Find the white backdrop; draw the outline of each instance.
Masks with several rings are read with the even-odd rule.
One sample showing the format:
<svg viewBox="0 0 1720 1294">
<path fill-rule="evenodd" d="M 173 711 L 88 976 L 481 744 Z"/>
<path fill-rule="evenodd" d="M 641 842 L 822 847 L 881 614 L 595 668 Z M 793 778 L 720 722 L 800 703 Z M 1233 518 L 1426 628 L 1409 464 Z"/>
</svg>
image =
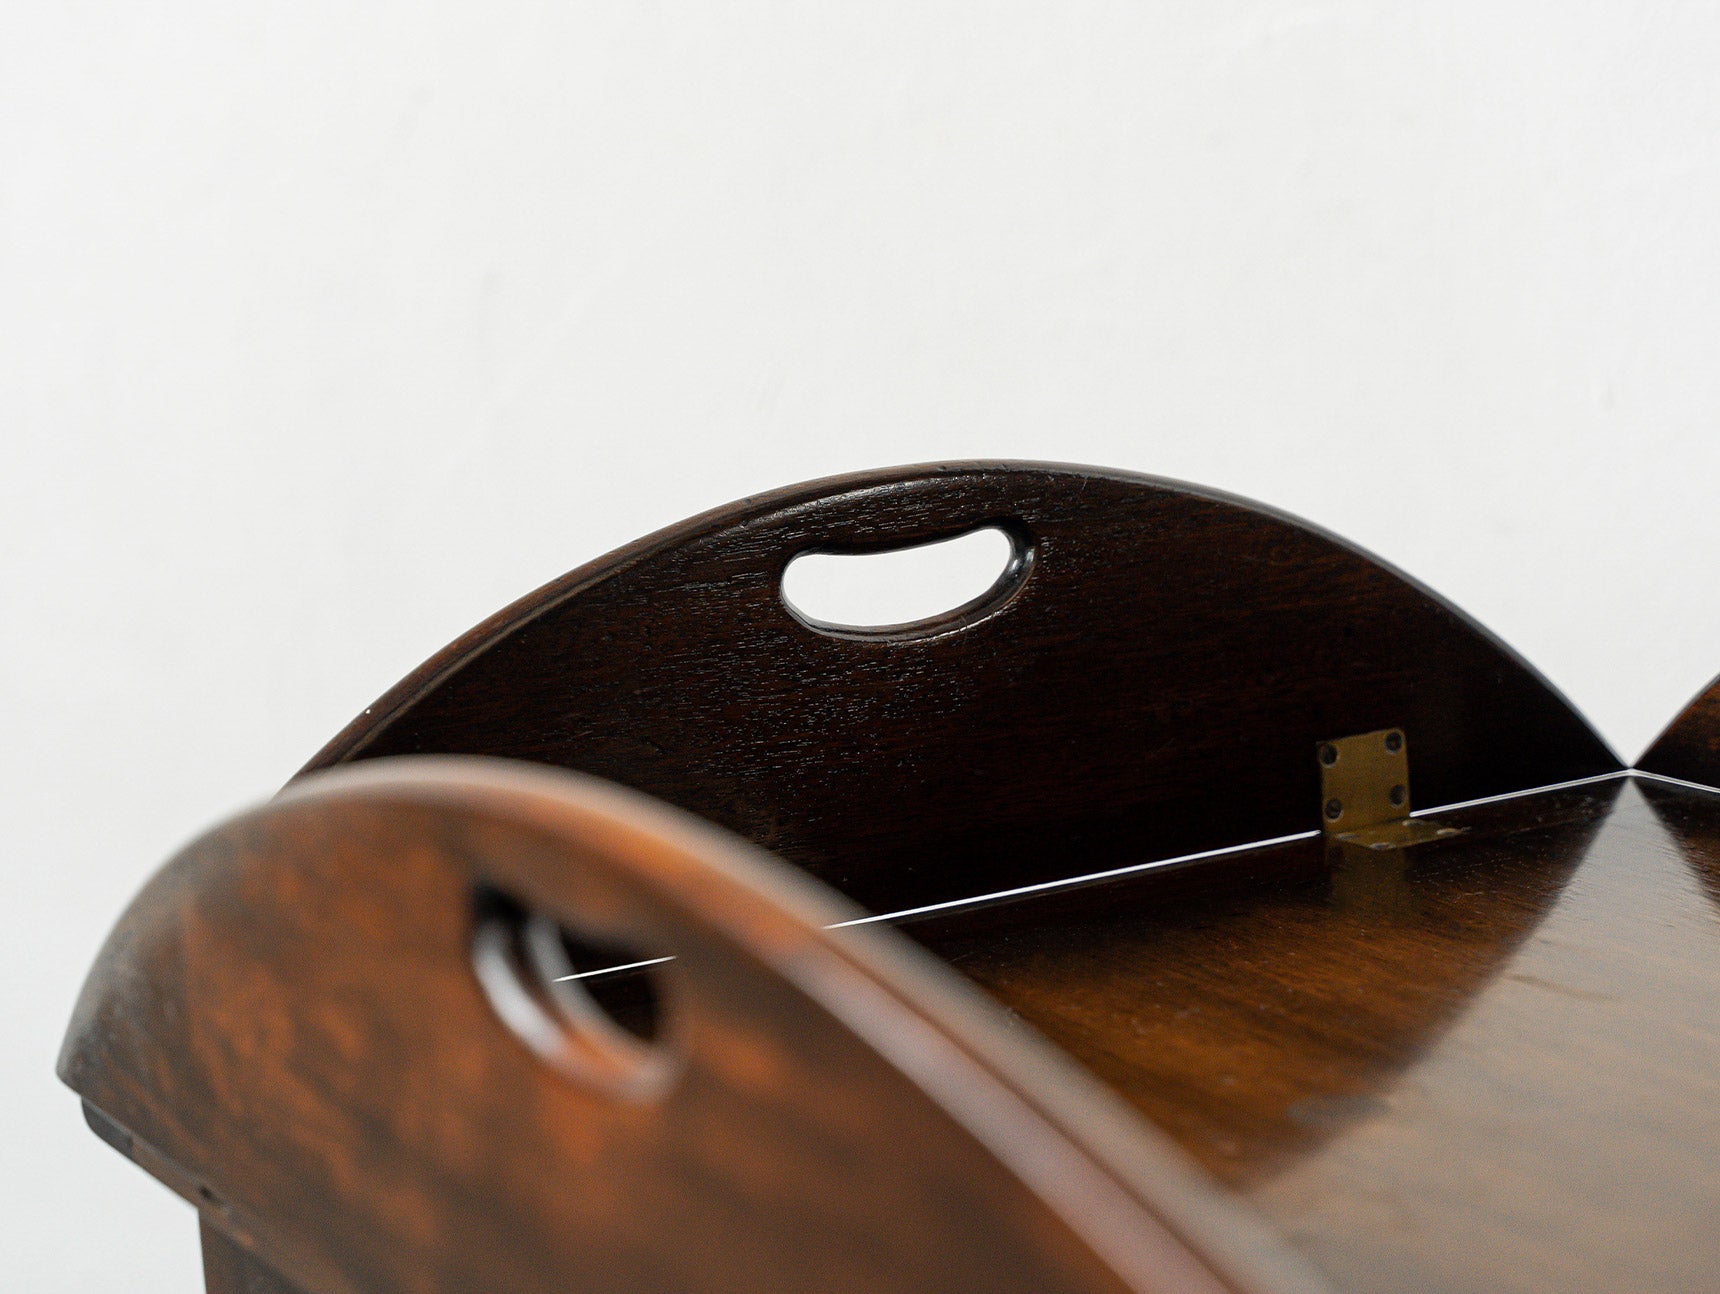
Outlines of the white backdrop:
<svg viewBox="0 0 1720 1294">
<path fill-rule="evenodd" d="M 154 865 L 199 828 L 274 788 L 352 715 L 430 651 L 519 593 L 621 542 L 734 496 L 840 470 L 949 457 L 1008 456 L 1096 462 L 1214 484 L 1303 514 L 1387 556 L 1480 617 L 1546 671 L 1629 759 L 1719 665 L 1720 243 L 1720 13 L 1707 6 L 1589 3 L 863 4 L 67 4 L 17 0 L 0 14 L 0 521 L 4 534 L 0 702 L 5 900 L 0 1281 L 20 1291 L 198 1289 L 192 1212 L 91 1137 L 50 1068 L 73 993 L 107 926 Z"/>
</svg>

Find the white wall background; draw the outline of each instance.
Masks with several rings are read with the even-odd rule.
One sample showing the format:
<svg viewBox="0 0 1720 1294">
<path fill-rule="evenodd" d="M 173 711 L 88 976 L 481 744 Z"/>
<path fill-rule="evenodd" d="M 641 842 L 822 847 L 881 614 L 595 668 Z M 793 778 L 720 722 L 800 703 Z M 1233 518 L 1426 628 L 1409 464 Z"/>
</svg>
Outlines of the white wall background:
<svg viewBox="0 0 1720 1294">
<path fill-rule="evenodd" d="M 88 1135 L 50 1068 L 74 992 L 108 925 L 154 864 L 206 823 L 270 792 L 352 715 L 426 654 L 515 595 L 623 541 L 743 493 L 846 469 L 947 457 L 1012 456 L 1095 462 L 1209 482 L 1301 513 L 1382 553 L 1471 610 L 1552 676 L 1628 758 L 1720 665 L 1720 361 L 1720 10 L 1697 4 L 1579 3 L 830 4 L 14 3 L 0 10 L 0 873 L 4 878 L 0 1283 L 25 1291 L 198 1289 L 192 1212 Z"/>
</svg>

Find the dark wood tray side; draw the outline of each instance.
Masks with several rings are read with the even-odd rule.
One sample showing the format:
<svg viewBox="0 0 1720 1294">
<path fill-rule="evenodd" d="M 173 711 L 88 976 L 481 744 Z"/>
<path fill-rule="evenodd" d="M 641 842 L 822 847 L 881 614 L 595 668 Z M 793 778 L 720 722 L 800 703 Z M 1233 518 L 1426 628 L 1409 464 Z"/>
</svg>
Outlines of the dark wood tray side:
<svg viewBox="0 0 1720 1294">
<path fill-rule="evenodd" d="M 1637 763 L 1638 770 L 1720 789 L 1720 678 L 1715 678 L 1693 699 L 1657 737 Z"/>
<path fill-rule="evenodd" d="M 495 755 L 580 769 L 651 793 L 772 849 L 874 911 L 897 910 L 1138 861 L 1272 837 L 1319 826 L 1316 741 L 1393 726 L 1409 733 L 1417 805 L 1434 806 L 1618 770 L 1620 762 L 1568 703 L 1514 653 L 1425 588 L 1343 541 L 1279 513 L 1189 485 L 1095 469 L 1012 463 L 973 463 L 896 469 L 818 482 L 743 501 L 670 529 L 569 574 L 480 625 L 385 696 L 314 759 L 306 771 L 378 756 L 445 752 Z M 921 633 L 855 637 L 819 633 L 790 614 L 779 593 L 784 566 L 802 551 L 877 551 L 948 537 L 988 524 L 1011 532 L 1021 560 L 991 596 Z"/>
<path fill-rule="evenodd" d="M 1316 1290 L 1304 1269 L 1072 1063 L 1008 1026 L 974 991 L 889 929 L 825 930 L 852 910 L 794 870 L 721 831 L 633 793 L 570 774 L 486 760 L 397 760 L 316 776 L 194 843 L 151 881 L 115 930 L 84 987 L 60 1062 L 102 1136 L 199 1205 L 213 1288 L 384 1294 L 390 1291 L 955 1290 L 1083 1294 L 1111 1291 Z M 582 1032 L 534 1033 L 530 1004 L 500 1008 L 474 957 L 474 896 L 487 884 L 577 933 L 676 959 L 650 971 L 664 997 L 647 1083 L 624 1083 Z"/>
</svg>

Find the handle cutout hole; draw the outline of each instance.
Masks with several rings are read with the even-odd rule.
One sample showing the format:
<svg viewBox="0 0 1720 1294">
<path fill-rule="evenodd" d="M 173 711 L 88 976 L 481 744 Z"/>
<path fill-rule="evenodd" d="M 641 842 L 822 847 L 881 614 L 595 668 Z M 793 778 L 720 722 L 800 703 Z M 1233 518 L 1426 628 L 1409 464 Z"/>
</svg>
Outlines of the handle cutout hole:
<svg viewBox="0 0 1720 1294">
<path fill-rule="evenodd" d="M 633 950 L 612 944 L 600 944 L 581 937 L 559 925 L 555 930 L 567 966 L 557 978 L 562 982 L 576 981 L 593 1002 L 626 1032 L 647 1045 L 659 1040 L 663 1024 L 663 1008 L 658 980 L 650 968 L 672 959 L 645 957 Z"/>
<path fill-rule="evenodd" d="M 658 967 L 672 958 L 648 956 L 626 945 L 592 939 L 486 885 L 474 895 L 473 968 L 496 1014 L 535 1052 L 574 1078 L 634 1100 L 659 1095 L 672 1075 L 672 1054 L 666 1042 L 667 1008 Z"/>
<path fill-rule="evenodd" d="M 783 575 L 781 592 L 786 607 L 803 623 L 817 631 L 844 636 L 903 635 L 952 627 L 1000 604 L 1026 573 L 1027 547 L 1003 528 L 989 525 L 946 540 L 874 553 L 804 552 L 790 561 Z"/>
</svg>

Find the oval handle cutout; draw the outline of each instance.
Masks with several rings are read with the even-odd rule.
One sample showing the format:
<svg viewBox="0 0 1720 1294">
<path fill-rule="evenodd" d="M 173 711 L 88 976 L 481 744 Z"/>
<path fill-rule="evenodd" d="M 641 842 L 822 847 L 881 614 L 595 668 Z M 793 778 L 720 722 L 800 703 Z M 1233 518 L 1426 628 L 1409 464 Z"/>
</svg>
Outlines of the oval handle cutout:
<svg viewBox="0 0 1720 1294">
<path fill-rule="evenodd" d="M 1017 536 L 999 526 L 986 526 L 949 539 L 879 552 L 859 554 L 810 550 L 791 559 L 782 578 L 781 595 L 791 613 L 811 629 L 839 636 L 895 636 L 946 630 L 975 619 L 1000 605 L 1026 574 L 1029 549 Z"/>
<path fill-rule="evenodd" d="M 675 1073 L 674 1056 L 666 1039 L 662 986 L 654 969 L 672 958 L 646 958 L 634 949 L 588 939 L 486 885 L 474 897 L 473 969 L 496 1014 L 535 1052 L 573 1078 L 626 1099 L 639 1100 L 660 1096 Z"/>
</svg>

